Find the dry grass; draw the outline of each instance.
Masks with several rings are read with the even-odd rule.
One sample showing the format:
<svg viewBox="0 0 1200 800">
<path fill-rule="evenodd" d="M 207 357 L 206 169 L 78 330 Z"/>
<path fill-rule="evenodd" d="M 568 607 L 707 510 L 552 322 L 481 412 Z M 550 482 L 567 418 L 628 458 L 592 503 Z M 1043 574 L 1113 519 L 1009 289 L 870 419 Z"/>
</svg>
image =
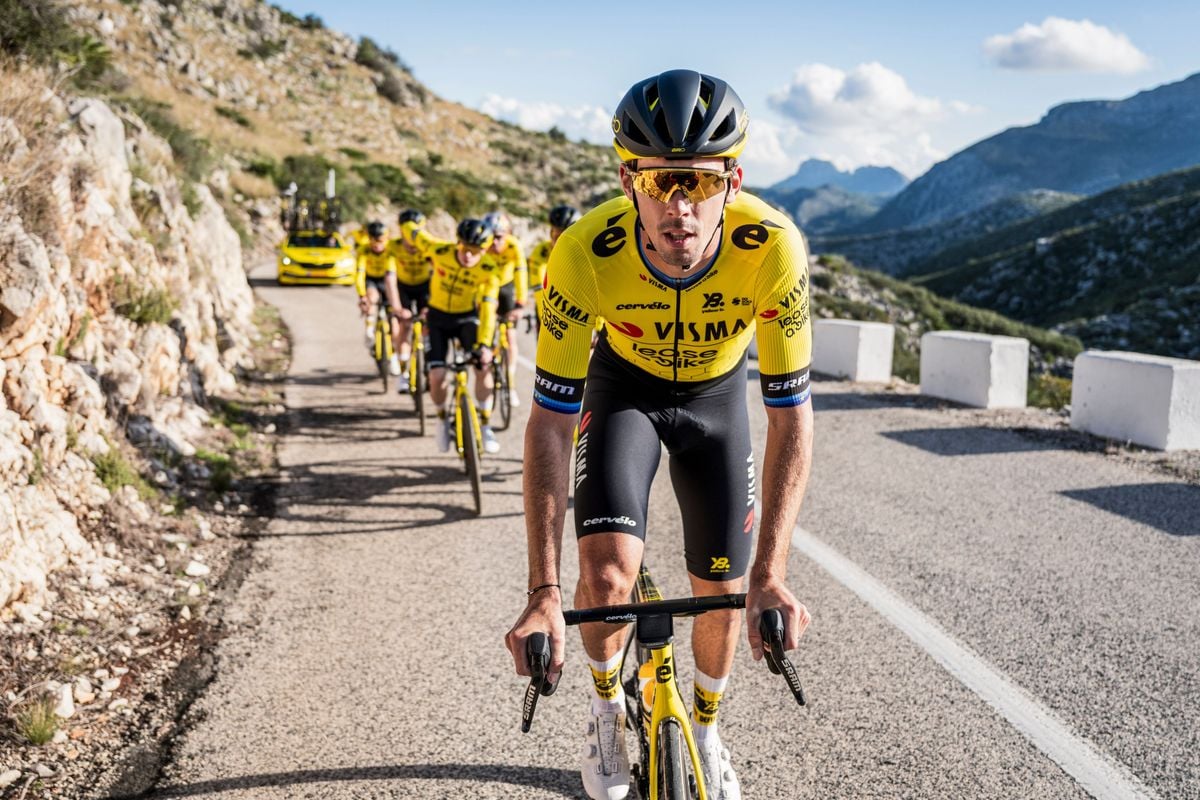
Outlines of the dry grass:
<svg viewBox="0 0 1200 800">
<path fill-rule="evenodd" d="M 56 115 L 50 98 L 51 78 L 45 70 L 0 59 L 0 120 L 10 120 L 20 135 L 20 140 L 0 128 L 0 179 L 23 221 L 26 230 L 44 239 L 53 239 L 56 235 L 56 210 L 48 173 L 55 163 L 59 135 Z"/>
<path fill-rule="evenodd" d="M 251 198 L 266 198 L 278 196 L 278 191 L 273 183 L 267 178 L 239 171 L 233 173 L 230 177 L 230 184 L 234 191 Z"/>
</svg>

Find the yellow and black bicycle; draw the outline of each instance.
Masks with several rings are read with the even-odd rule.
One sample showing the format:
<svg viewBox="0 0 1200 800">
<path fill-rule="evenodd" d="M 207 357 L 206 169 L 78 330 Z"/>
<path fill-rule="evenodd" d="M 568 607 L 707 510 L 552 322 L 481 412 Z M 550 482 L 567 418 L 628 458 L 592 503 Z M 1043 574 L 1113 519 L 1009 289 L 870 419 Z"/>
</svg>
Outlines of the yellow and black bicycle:
<svg viewBox="0 0 1200 800">
<path fill-rule="evenodd" d="M 376 364 L 385 395 L 388 390 L 390 371 L 394 353 L 391 331 L 390 309 L 386 299 L 381 293 L 375 312 L 375 322 L 373 327 L 372 356 Z"/>
<path fill-rule="evenodd" d="M 673 617 L 694 616 L 708 611 L 745 608 L 745 593 L 663 600 L 646 567 L 642 566 L 634 591 L 632 604 L 568 611 L 563 614 L 568 626 L 587 622 L 636 623 L 634 636 L 628 641 L 622 671 L 629 662 L 629 648 L 636 647 L 638 670 L 623 681 L 627 705 L 626 721 L 639 740 L 640 762 L 631 767 L 635 785 L 641 800 L 709 800 L 689 717 L 676 680 L 673 646 Z M 759 628 L 763 637 L 765 658 L 772 673 L 783 674 L 796 700 L 800 706 L 807 704 L 799 678 L 784 649 L 784 620 L 780 609 L 768 609 L 762 614 Z M 527 657 L 532 676 L 523 705 L 522 731 L 530 730 L 538 697 L 552 694 L 557 687 L 546 678 L 551 655 L 547 635 L 538 632 L 527 640 Z"/>
<path fill-rule="evenodd" d="M 415 413 L 418 420 L 420 436 L 426 434 L 426 420 L 424 407 L 425 395 L 428 388 L 428 378 L 426 368 L 426 359 L 423 328 L 423 322 L 420 316 L 414 316 L 411 328 L 411 339 L 410 356 L 408 364 L 408 390 L 413 400 Z"/>
<path fill-rule="evenodd" d="M 482 494 L 480 464 L 483 451 L 482 430 L 480 418 L 475 401 L 468 382 L 468 372 L 471 367 L 478 367 L 478 360 L 469 354 L 462 354 L 456 346 L 453 359 L 444 366 L 454 372 L 454 388 L 450 400 L 452 407 L 448 412 L 453 414 L 454 434 L 453 442 L 463 463 L 465 473 L 470 480 L 476 515 L 482 514 Z"/>
<path fill-rule="evenodd" d="M 507 321 L 502 319 L 497 326 L 497 340 L 493 357 L 492 366 L 494 383 L 493 398 L 494 411 L 499 423 L 492 422 L 495 430 L 506 430 L 510 425 L 512 409 L 511 402 L 511 378 L 512 358 L 508 338 L 508 333 L 511 326 Z"/>
</svg>

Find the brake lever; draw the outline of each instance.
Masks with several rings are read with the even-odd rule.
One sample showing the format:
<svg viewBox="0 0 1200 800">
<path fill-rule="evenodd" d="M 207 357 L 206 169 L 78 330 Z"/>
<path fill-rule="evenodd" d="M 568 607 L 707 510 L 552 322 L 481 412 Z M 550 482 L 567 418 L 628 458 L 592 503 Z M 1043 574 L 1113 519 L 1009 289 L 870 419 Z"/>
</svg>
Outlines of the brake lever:
<svg viewBox="0 0 1200 800">
<path fill-rule="evenodd" d="M 759 630 L 768 667 L 772 673 L 783 675 L 793 695 L 800 706 L 806 706 L 806 700 L 800 680 L 794 667 L 788 658 L 784 646 L 784 619 L 780 609 L 773 608 L 764 610 L 759 620 Z"/>
<path fill-rule="evenodd" d="M 538 632 L 531 635 L 526 642 L 526 658 L 530 669 L 531 679 L 526 691 L 522 711 L 522 732 L 530 732 L 538 698 L 540 695 L 551 696 L 557 688 L 558 681 L 550 681 L 548 675 L 551 653 L 548 636 L 544 633 Z"/>
</svg>

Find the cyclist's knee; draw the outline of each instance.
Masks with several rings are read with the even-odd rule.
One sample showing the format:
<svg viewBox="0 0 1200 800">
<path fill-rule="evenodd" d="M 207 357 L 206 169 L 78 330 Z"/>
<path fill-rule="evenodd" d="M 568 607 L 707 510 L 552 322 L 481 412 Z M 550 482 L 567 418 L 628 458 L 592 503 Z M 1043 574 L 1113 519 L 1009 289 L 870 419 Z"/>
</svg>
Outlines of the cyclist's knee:
<svg viewBox="0 0 1200 800">
<path fill-rule="evenodd" d="M 581 563 L 578 589 L 585 598 L 588 605 L 608 605 L 627 601 L 632 591 L 637 575 L 637 566 L 632 567 L 619 561 L 596 563 Z"/>
</svg>

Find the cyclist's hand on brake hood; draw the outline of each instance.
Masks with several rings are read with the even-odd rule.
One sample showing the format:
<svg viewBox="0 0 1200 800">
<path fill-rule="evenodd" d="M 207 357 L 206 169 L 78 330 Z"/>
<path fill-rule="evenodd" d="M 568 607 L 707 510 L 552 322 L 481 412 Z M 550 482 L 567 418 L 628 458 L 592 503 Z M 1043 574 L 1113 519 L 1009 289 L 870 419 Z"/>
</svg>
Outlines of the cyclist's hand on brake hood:
<svg viewBox="0 0 1200 800">
<path fill-rule="evenodd" d="M 751 573 L 746 598 L 746 618 L 748 638 L 753 658 L 757 661 L 763 658 L 763 643 L 759 628 L 759 619 L 764 609 L 777 608 L 783 612 L 785 629 L 785 651 L 797 648 L 800 639 L 811 620 L 809 613 L 782 580 L 767 578 L 757 578 Z"/>
<path fill-rule="evenodd" d="M 505 643 L 513 658 L 516 671 L 519 676 L 530 677 L 529 665 L 526 660 L 526 641 L 535 631 L 549 634 L 551 649 L 551 661 L 547 677 L 553 683 L 557 683 L 564 664 L 564 649 L 565 627 L 562 604 L 561 589 L 554 587 L 537 591 L 530 597 L 524 610 L 505 638 Z"/>
</svg>

